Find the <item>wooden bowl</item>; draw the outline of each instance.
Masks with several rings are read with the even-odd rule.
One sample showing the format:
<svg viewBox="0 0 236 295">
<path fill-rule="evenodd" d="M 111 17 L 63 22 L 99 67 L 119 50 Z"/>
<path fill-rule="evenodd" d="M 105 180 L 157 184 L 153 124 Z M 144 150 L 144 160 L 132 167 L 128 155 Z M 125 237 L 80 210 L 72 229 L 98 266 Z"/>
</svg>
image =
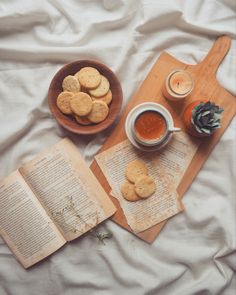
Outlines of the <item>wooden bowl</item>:
<svg viewBox="0 0 236 295">
<path fill-rule="evenodd" d="M 121 109 L 123 97 L 121 86 L 115 74 L 105 65 L 95 61 L 89 60 L 80 60 L 67 64 L 57 72 L 51 82 L 48 93 L 48 102 L 51 112 L 59 124 L 66 129 L 74 133 L 86 135 L 90 134 L 94 134 L 99 132 L 111 126 L 119 114 Z M 90 66 L 95 68 L 110 81 L 110 88 L 112 92 L 113 98 L 111 103 L 109 106 L 109 113 L 106 119 L 100 123 L 91 125 L 85 126 L 78 124 L 73 116 L 63 114 L 58 108 L 56 102 L 57 97 L 59 93 L 63 91 L 62 86 L 62 82 L 65 77 L 69 75 L 73 75 L 77 72 L 82 68 Z"/>
</svg>

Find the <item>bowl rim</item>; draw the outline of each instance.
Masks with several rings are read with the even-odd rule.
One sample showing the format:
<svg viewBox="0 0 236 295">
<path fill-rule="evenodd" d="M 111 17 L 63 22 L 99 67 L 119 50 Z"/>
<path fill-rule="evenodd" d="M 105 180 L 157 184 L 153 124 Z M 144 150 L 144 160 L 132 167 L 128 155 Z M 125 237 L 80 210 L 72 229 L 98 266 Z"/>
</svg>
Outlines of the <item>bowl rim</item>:
<svg viewBox="0 0 236 295">
<path fill-rule="evenodd" d="M 48 90 L 47 99 L 48 103 L 51 113 L 59 125 L 65 129 L 71 132 L 76 134 L 87 135 L 95 134 L 104 130 L 110 127 L 114 122 L 120 114 L 123 100 L 123 94 L 122 90 L 121 85 L 115 73 L 107 66 L 99 61 L 86 59 L 80 59 L 82 60 L 77 60 L 66 64 L 57 71 L 53 77 L 50 83 Z M 111 75 L 112 79 L 115 83 L 116 87 L 116 94 L 119 99 L 116 103 L 116 111 L 109 116 L 102 122 L 95 125 L 87 125 L 89 126 L 78 125 L 79 130 L 72 126 L 65 124 L 64 118 L 68 119 L 66 115 L 62 114 L 62 117 L 58 117 L 58 116 L 55 110 L 55 103 L 53 97 L 53 91 L 58 88 L 55 87 L 56 80 L 63 75 L 64 72 L 72 67 L 78 65 L 78 70 L 83 67 L 88 66 L 93 66 L 99 70 L 100 68 L 103 69 Z M 80 64 L 84 64 L 83 66 L 79 67 Z M 94 126 L 94 129 L 90 128 Z M 89 127 L 89 131 L 87 128 L 85 127 Z M 108 79 L 109 81 L 109 76 Z"/>
</svg>

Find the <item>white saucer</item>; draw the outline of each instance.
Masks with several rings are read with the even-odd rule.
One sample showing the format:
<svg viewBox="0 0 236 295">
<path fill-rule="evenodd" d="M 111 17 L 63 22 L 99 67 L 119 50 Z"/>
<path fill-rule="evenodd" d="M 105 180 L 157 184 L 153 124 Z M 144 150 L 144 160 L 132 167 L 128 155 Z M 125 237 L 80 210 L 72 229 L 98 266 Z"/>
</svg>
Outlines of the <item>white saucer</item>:
<svg viewBox="0 0 236 295">
<path fill-rule="evenodd" d="M 132 128 L 133 120 L 136 114 L 145 108 L 151 108 L 156 110 L 160 112 L 166 119 L 169 126 L 170 127 L 174 127 L 174 123 L 171 115 L 167 109 L 161 105 L 157 103 L 147 102 L 148 103 L 143 103 L 138 105 L 131 110 L 128 115 L 126 119 L 125 126 L 125 131 L 128 138 L 132 145 L 139 149 L 143 151 L 151 152 L 159 150 L 165 146 L 170 140 L 173 134 L 174 133 L 170 133 L 166 140 L 159 145 L 157 146 L 145 146 L 138 143 L 134 138 L 132 132 Z"/>
</svg>

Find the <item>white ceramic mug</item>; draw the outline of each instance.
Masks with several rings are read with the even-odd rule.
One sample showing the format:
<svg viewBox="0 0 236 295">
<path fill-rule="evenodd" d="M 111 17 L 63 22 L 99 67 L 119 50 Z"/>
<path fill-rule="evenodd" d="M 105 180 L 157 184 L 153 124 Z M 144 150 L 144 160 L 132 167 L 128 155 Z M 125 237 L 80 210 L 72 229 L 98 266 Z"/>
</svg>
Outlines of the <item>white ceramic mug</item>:
<svg viewBox="0 0 236 295">
<path fill-rule="evenodd" d="M 142 150 L 149 151 L 154 151 L 159 149 L 166 145 L 174 132 L 182 131 L 181 129 L 174 126 L 174 122 L 172 117 L 169 111 L 165 107 L 160 104 L 151 102 L 147 102 L 138 105 L 133 108 L 129 113 L 126 119 L 125 128 L 127 137 L 134 146 Z M 139 116 L 148 111 L 153 111 L 157 113 L 164 119 L 165 125 L 165 131 L 161 137 L 149 140 L 146 139 L 139 136 L 135 129 L 135 123 Z"/>
<path fill-rule="evenodd" d="M 166 141 L 170 134 L 171 133 L 181 131 L 181 129 L 179 128 L 170 126 L 166 117 L 164 114 L 154 108 L 148 107 L 149 108 L 145 108 L 136 113 L 133 119 L 132 123 L 131 128 L 133 135 L 133 136 L 138 143 L 147 146 L 154 146 L 159 145 Z M 135 124 L 138 118 L 144 113 L 150 111 L 154 112 L 156 113 L 163 118 L 163 119 L 165 123 L 165 132 L 160 137 L 153 139 L 147 140 L 149 139 L 145 139 L 139 135 L 137 131 L 136 132 Z"/>
</svg>

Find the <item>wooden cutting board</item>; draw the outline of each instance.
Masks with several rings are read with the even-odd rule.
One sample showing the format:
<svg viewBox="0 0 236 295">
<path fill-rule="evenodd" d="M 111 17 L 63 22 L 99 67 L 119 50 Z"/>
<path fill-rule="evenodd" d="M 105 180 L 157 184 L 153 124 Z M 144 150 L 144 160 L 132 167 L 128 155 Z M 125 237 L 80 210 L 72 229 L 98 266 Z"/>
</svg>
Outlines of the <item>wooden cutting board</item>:
<svg viewBox="0 0 236 295">
<path fill-rule="evenodd" d="M 171 113 L 174 119 L 176 126 L 184 127 L 180 117 L 186 105 L 195 100 L 201 99 L 205 99 L 213 101 L 224 108 L 222 123 L 222 127 L 214 133 L 214 135 L 202 141 L 193 159 L 177 189 L 181 199 L 193 180 L 226 129 L 236 112 L 236 97 L 231 94 L 220 85 L 216 79 L 216 73 L 219 66 L 230 48 L 231 40 L 228 36 L 221 36 L 216 41 L 206 57 L 198 65 L 188 65 L 181 62 L 165 52 L 162 53 L 154 65 L 146 78 L 140 87 L 130 100 L 119 122 L 99 152 L 103 151 L 113 146 L 126 139 L 124 127 L 127 115 L 134 106 L 143 102 L 155 102 L 163 104 Z M 182 103 L 178 102 L 168 102 L 163 96 L 161 90 L 162 85 L 166 76 L 174 69 L 184 69 L 190 72 L 195 82 L 194 90 L 189 98 Z M 167 221 L 164 221 L 136 235 L 149 243 L 153 242 Z M 127 222 L 119 203 L 114 197 L 110 196 L 112 200 L 118 209 L 112 219 L 118 224 L 132 233 L 132 231 Z M 110 187 L 95 160 L 91 166 L 93 172 L 108 194 L 110 191 Z"/>
</svg>

